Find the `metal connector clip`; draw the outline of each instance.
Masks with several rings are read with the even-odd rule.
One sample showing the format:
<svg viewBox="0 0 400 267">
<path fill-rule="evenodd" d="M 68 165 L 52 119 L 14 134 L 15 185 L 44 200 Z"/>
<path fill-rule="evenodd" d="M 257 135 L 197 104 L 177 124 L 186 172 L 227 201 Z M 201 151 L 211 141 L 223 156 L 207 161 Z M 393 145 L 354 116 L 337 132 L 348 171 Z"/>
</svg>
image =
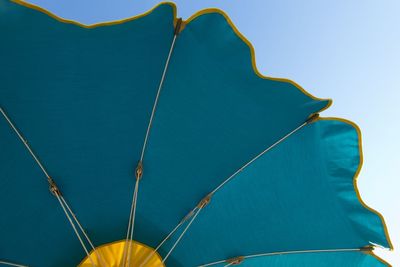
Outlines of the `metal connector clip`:
<svg viewBox="0 0 400 267">
<path fill-rule="evenodd" d="M 61 193 L 58 187 L 54 181 L 51 177 L 48 177 L 49 189 L 51 193 L 55 196 L 61 196 Z"/>
<path fill-rule="evenodd" d="M 316 113 L 312 115 L 306 120 L 307 125 L 308 124 L 312 123 L 318 120 L 319 119 L 319 115 L 320 114 Z"/>
<path fill-rule="evenodd" d="M 183 24 L 182 18 L 178 18 L 176 22 L 175 28 L 174 31 L 174 35 L 178 35 L 180 33 L 182 24 Z"/>
<path fill-rule="evenodd" d="M 375 248 L 371 245 L 366 245 L 368 246 L 361 247 L 360 250 L 362 252 L 368 253 L 373 251 L 374 249 Z"/>
<path fill-rule="evenodd" d="M 137 166 L 135 170 L 135 175 L 137 180 L 140 180 L 143 174 L 143 166 L 142 161 L 139 161 Z"/>
<path fill-rule="evenodd" d="M 198 203 L 197 207 L 201 209 L 202 208 L 203 208 L 207 205 L 208 205 L 211 200 L 212 195 L 211 193 L 209 194 L 205 197 Z"/>
<path fill-rule="evenodd" d="M 245 259 L 244 256 L 237 256 L 239 257 L 230 258 L 232 259 L 227 259 L 226 262 L 227 263 L 231 265 L 237 265 L 241 264 L 244 260 Z"/>
</svg>

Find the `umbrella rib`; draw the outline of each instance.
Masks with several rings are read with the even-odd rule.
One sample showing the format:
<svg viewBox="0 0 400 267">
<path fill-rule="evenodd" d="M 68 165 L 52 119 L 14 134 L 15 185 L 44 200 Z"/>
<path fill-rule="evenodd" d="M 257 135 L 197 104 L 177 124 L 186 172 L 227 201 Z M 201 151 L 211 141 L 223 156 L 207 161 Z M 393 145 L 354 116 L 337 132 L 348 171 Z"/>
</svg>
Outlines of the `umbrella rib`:
<svg viewBox="0 0 400 267">
<path fill-rule="evenodd" d="M 90 261 L 92 266 L 94 267 L 96 266 L 93 261 L 88 250 L 87 250 L 86 246 L 81 237 L 77 229 L 64 205 L 58 192 L 56 192 L 55 195 L 57 198 L 68 220 L 73 229 L 81 244 L 86 254 Z"/>
<path fill-rule="evenodd" d="M 174 35 L 172 42 L 166 62 L 164 68 L 157 92 L 153 105 L 150 118 L 148 124 L 144 140 L 140 157 L 140 161 L 143 161 L 144 155 L 147 145 L 148 139 L 152 125 L 155 112 L 157 107 L 160 94 L 165 78 L 169 63 L 175 43 L 177 37 L 178 36 Z"/>
<path fill-rule="evenodd" d="M 132 203 L 131 208 L 130 219 L 129 221 L 126 242 L 124 245 L 123 256 L 123 262 L 125 266 L 128 261 L 127 266 L 130 266 L 131 252 L 133 240 L 134 221 L 136 212 L 136 208 L 137 198 L 139 186 L 139 179 L 137 179 L 135 185 Z M 128 247 L 126 250 L 126 243 L 128 243 Z"/>
<path fill-rule="evenodd" d="M 215 193 L 242 171 L 252 163 L 263 155 L 298 131 L 305 126 L 315 121 L 319 118 L 319 114 L 314 114 L 309 117 L 306 121 L 284 136 L 277 141 L 266 149 L 261 152 L 240 168 L 225 180 L 216 188 L 203 199 L 192 211 L 188 213 L 185 217 L 162 241 L 157 247 L 153 253 L 154 253 L 164 244 L 166 240 L 168 240 L 185 221 L 193 216 L 194 212 L 197 208 L 200 209 L 196 212 L 195 216 L 197 216 L 200 210 L 201 209 L 210 202 L 210 200 Z M 174 245 L 167 255 L 163 261 L 163 263 L 175 247 L 176 245 L 175 243 Z M 141 266 L 145 264 L 149 257 L 148 257 Z M 194 218 L 193 218 L 188 226 L 190 226 Z M 181 235 L 178 240 L 179 241 L 183 235 Z M 185 227 L 184 234 L 185 233 L 187 229 Z"/>
<path fill-rule="evenodd" d="M 151 115 L 149 120 L 143 145 L 140 158 L 140 161 L 143 161 L 144 155 L 146 148 L 148 139 L 152 125 L 153 120 L 154 116 L 157 106 L 160 94 L 166 75 L 171 57 L 175 46 L 176 40 L 179 34 L 180 28 L 182 23 L 182 19 L 179 18 L 175 27 L 173 39 L 171 44 L 167 58 L 165 64 L 161 78 L 158 88 L 157 92 L 153 105 Z"/>
<path fill-rule="evenodd" d="M 36 162 L 37 164 L 48 179 L 50 178 L 49 174 L 48 173 L 38 158 L 32 150 L 29 145 L 28 142 L 21 134 L 15 126 L 2 108 L 0 106 L 0 111 L 8 123 L 11 128 L 12 128 L 24 145 Z"/>
<path fill-rule="evenodd" d="M 130 213 L 128 225 L 126 237 L 126 241 L 124 245 L 123 252 L 122 261 L 124 266 L 126 262 L 126 256 L 127 250 L 126 245 L 128 242 L 130 235 L 130 231 L 132 222 L 133 208 L 134 210 L 133 206 L 135 202 L 136 192 L 136 188 L 137 180 L 136 182 L 133 196 L 132 197 L 132 201 Z"/>
<path fill-rule="evenodd" d="M 176 40 L 179 34 L 183 19 L 179 18 L 175 26 L 173 38 L 171 43 L 166 61 L 164 67 L 161 78 L 153 105 L 151 113 L 147 127 L 145 136 L 141 152 L 139 161 L 135 171 L 136 179 L 129 219 L 127 232 L 126 237 L 126 241 L 124 245 L 123 254 L 123 266 L 126 266 L 126 261 L 130 264 L 132 242 L 133 240 L 133 233 L 135 221 L 135 217 L 137 204 L 137 199 L 139 184 L 141 178 L 143 173 L 143 162 L 146 149 L 154 117 L 159 100 L 159 97 L 162 89 L 169 65 L 170 60 L 175 46 Z M 126 245 L 128 242 L 128 247 L 126 250 Z"/>
<path fill-rule="evenodd" d="M 197 206 L 189 212 L 179 223 L 161 242 L 158 245 L 145 259 L 140 265 L 139 267 L 141 267 L 145 265 L 148 261 L 162 246 L 180 227 L 183 224 L 194 215 L 194 214 L 198 208 Z"/>
<path fill-rule="evenodd" d="M 73 229 L 83 248 L 90 259 L 90 257 L 86 247 L 78 231 L 77 230 L 75 225 L 70 217 L 66 208 L 70 211 L 71 215 L 80 228 L 86 239 L 94 250 L 93 244 L 76 217 L 72 210 L 67 203 L 53 179 L 49 174 L 37 156 L 33 151 L 27 141 L 13 123 L 4 110 L 0 106 L 0 112 L 3 116 L 9 125 L 23 143 L 25 147 L 31 155 L 46 177 L 49 184 L 49 189 L 53 195 L 57 198 Z M 90 260 L 94 266 L 92 259 Z"/>
<path fill-rule="evenodd" d="M 211 199 L 211 196 L 212 195 L 208 194 L 199 202 L 197 206 L 188 213 L 174 229 L 157 247 L 158 250 L 164 242 L 185 222 L 190 219 L 189 223 L 188 224 L 178 238 L 170 249 L 167 254 L 164 258 L 162 262 L 164 263 L 178 244 L 189 228 L 197 217 L 200 212 L 204 207 L 208 205 Z"/>
<path fill-rule="evenodd" d="M 214 194 L 237 175 L 259 158 L 266 153 L 281 143 L 295 133 L 305 126 L 311 122 L 308 119 L 307 121 L 303 123 L 299 126 L 284 136 L 267 148 L 253 158 L 244 165 L 241 167 L 225 180 L 217 187 L 210 194 Z"/>
<path fill-rule="evenodd" d="M 345 252 L 367 251 L 369 251 L 372 249 L 368 248 L 343 248 L 341 249 L 331 249 L 309 250 L 305 250 L 287 251 L 275 252 L 265 253 L 255 254 L 244 256 L 237 257 L 229 259 L 221 260 L 201 265 L 197 266 L 200 267 L 206 267 L 224 263 L 228 264 L 224 266 L 236 265 L 239 264 L 245 260 L 246 259 L 262 257 L 281 255 L 299 254 L 312 253 L 324 253 Z"/>
<path fill-rule="evenodd" d="M 203 207 L 199 207 L 197 211 L 195 213 L 191 219 L 188 224 L 178 238 L 168 252 L 164 258 L 163 257 L 162 263 L 166 263 L 165 262 L 173 251 L 187 231 L 194 221 L 199 213 L 200 213 Z"/>
<path fill-rule="evenodd" d="M 23 267 L 30 267 L 27 265 L 23 265 L 11 262 L 0 260 L 0 264 L 6 265 L 8 266 Z"/>
<path fill-rule="evenodd" d="M 86 239 L 92 249 L 101 263 L 101 266 L 107 266 L 107 265 L 104 260 L 104 259 L 101 254 L 98 253 L 98 250 L 97 250 L 83 227 L 70 207 L 62 195 L 60 195 L 60 198 L 63 203 L 69 212 L 76 223 Z"/>
</svg>

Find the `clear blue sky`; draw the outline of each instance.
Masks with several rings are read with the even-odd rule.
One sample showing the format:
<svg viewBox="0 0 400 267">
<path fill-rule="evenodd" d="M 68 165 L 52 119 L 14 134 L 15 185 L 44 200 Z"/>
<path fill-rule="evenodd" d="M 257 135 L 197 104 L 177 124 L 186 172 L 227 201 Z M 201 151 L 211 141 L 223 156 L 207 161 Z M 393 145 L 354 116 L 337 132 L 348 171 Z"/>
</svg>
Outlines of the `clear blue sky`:
<svg viewBox="0 0 400 267">
<path fill-rule="evenodd" d="M 395 251 L 391 252 L 379 251 L 379 254 L 395 266 L 400 266 L 400 253 L 396 250 L 400 245 L 400 176 L 398 170 L 400 166 L 400 144 L 398 137 L 400 129 L 400 108 L 397 102 L 400 96 L 400 1 L 396 0 L 343 0 L 331 1 L 309 0 L 304 1 L 294 0 L 249 0 L 243 1 L 177 0 L 178 15 L 184 18 L 201 9 L 209 7 L 217 7 L 227 12 L 239 29 L 255 45 L 257 65 L 260 71 L 267 76 L 282 77 L 294 80 L 316 96 L 332 98 L 334 103 L 330 109 L 324 112 L 323 116 L 338 116 L 352 120 L 360 126 L 363 134 L 364 164 L 358 182 L 361 194 L 365 202 L 382 213 L 386 219 Z M 29 2 L 39 5 L 62 17 L 89 24 L 129 17 L 146 11 L 159 2 L 155 0 L 57 0 L 30 0 Z"/>
</svg>

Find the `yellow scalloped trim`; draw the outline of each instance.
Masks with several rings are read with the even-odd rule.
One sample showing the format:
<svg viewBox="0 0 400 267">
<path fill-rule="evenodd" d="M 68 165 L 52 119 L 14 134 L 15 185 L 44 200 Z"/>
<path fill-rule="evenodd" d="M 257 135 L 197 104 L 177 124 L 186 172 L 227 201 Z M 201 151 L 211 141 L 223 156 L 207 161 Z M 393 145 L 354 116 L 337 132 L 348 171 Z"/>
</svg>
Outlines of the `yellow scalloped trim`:
<svg viewBox="0 0 400 267">
<path fill-rule="evenodd" d="M 151 9 L 144 13 L 124 19 L 106 22 L 97 23 L 88 25 L 72 20 L 67 19 L 60 17 L 48 10 L 37 5 L 26 2 L 22 0 L 11 0 L 11 2 L 42 12 L 58 21 L 63 22 L 61 23 L 73 24 L 83 28 L 91 29 L 93 28 L 105 26 L 110 26 L 120 24 L 138 19 L 143 17 L 146 16 L 151 13 L 160 6 L 165 4 L 170 5 L 173 9 L 174 22 L 176 19 L 176 7 L 174 3 L 168 2 L 162 2 L 158 4 Z"/>
<path fill-rule="evenodd" d="M 362 136 L 361 131 L 358 125 L 355 123 L 349 120 L 341 118 L 333 117 L 321 117 L 317 119 L 320 120 L 324 120 L 339 121 L 350 125 L 356 130 L 358 137 L 358 143 L 360 159 L 360 162 L 356 172 L 354 176 L 353 183 L 354 188 L 358 199 L 362 206 L 371 212 L 377 215 L 380 219 L 384 229 L 386 239 L 387 239 L 389 245 L 389 249 L 393 251 L 393 245 L 390 239 L 390 238 L 387 226 L 385 222 L 385 220 L 381 213 L 374 209 L 368 206 L 362 199 L 360 192 L 358 188 L 357 183 L 358 176 L 362 168 L 363 162 L 364 162 L 363 158 L 362 143 Z M 386 264 L 391 265 L 373 253 L 371 251 L 371 254 L 379 260 Z"/>
<path fill-rule="evenodd" d="M 388 266 L 388 267 L 392 267 L 392 265 L 377 255 L 372 252 L 365 252 L 368 254 L 372 256 L 379 261 L 384 264 Z"/>
<path fill-rule="evenodd" d="M 325 99 L 316 97 L 307 91 L 298 84 L 290 79 L 284 78 L 271 77 L 261 74 L 256 65 L 255 50 L 251 43 L 238 29 L 227 14 L 223 11 L 219 9 L 215 8 L 209 8 L 197 12 L 184 21 L 186 25 L 200 16 L 211 13 L 217 13 L 223 16 L 228 23 L 239 38 L 248 46 L 250 50 L 252 66 L 254 71 L 259 78 L 270 80 L 282 82 L 289 83 L 296 87 L 298 89 L 304 94 L 313 99 L 319 101 L 328 101 L 327 105 L 318 112 L 328 109 L 332 104 L 332 99 Z"/>
<path fill-rule="evenodd" d="M 332 104 L 332 99 L 324 99 L 316 97 L 307 91 L 298 84 L 290 79 L 273 77 L 266 76 L 260 73 L 256 65 L 255 50 L 253 46 L 247 38 L 240 32 L 232 21 L 227 14 L 223 11 L 219 9 L 215 8 L 206 8 L 208 9 L 201 10 L 195 13 L 186 20 L 183 21 L 182 27 L 181 31 L 184 30 L 185 26 L 197 18 L 203 15 L 211 13 L 217 13 L 223 16 L 228 23 L 239 38 L 249 47 L 251 56 L 251 61 L 253 70 L 258 77 L 264 79 L 288 83 L 292 84 L 294 86 L 304 94 L 314 100 L 319 101 L 328 101 L 328 104 L 319 111 L 320 112 L 329 108 Z M 73 24 L 81 27 L 89 29 L 104 26 L 109 26 L 119 24 L 138 19 L 147 15 L 154 11 L 158 7 L 162 5 L 170 5 L 173 10 L 174 21 L 173 22 L 175 26 L 177 19 L 177 8 L 175 4 L 171 2 L 162 2 L 157 5 L 148 11 L 144 13 L 131 17 L 125 19 L 107 22 L 103 22 L 89 25 L 82 24 L 76 21 L 66 19 L 62 18 L 47 10 L 36 5 L 28 3 L 22 0 L 10 0 L 13 2 L 29 8 L 34 9 L 46 14 L 55 19 L 61 22 L 66 23 Z"/>
</svg>

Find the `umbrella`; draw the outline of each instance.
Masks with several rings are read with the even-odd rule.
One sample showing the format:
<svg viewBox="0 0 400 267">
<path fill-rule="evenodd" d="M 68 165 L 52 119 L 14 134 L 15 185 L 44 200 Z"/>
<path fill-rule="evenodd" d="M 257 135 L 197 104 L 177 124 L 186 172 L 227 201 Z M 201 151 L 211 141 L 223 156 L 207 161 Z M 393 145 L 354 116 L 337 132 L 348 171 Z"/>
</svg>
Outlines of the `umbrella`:
<svg viewBox="0 0 400 267">
<path fill-rule="evenodd" d="M 0 134 L 1 151 L 0 156 L 0 263 L 18 266 L 186 266 L 389 266 L 371 252 L 375 246 L 392 248 L 382 216 L 362 203 L 355 181 L 362 166 L 361 135 L 357 125 L 343 119 L 319 117 L 318 113 L 330 106 L 331 101 L 314 97 L 291 80 L 263 76 L 256 69 L 253 48 L 222 11 L 214 9 L 203 10 L 184 21 L 176 17 L 176 7 L 170 3 L 162 3 L 145 14 L 119 21 L 88 26 L 60 18 L 43 9 L 22 1 L 0 0 L 0 103 L 1 107 Z"/>
</svg>

